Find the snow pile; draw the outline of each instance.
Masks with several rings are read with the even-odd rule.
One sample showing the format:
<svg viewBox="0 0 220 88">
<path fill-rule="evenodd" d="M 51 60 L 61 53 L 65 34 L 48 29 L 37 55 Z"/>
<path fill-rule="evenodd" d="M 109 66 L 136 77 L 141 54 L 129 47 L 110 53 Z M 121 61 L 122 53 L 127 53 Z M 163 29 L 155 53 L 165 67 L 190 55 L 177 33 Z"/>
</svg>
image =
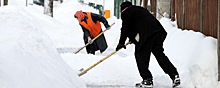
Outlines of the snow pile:
<svg viewBox="0 0 220 88">
<path fill-rule="evenodd" d="M 218 76 L 217 55 L 217 39 L 213 38 L 214 37 L 205 36 L 201 33 L 199 32 L 195 32 L 191 30 L 182 30 L 177 28 L 175 22 L 172 22 L 168 19 L 164 18 L 160 20 L 163 25 L 167 31 L 168 35 L 166 41 L 164 42 L 165 52 L 171 59 L 177 67 L 183 76 L 181 78 L 186 79 L 186 83 L 187 82 L 191 81 L 195 87 L 202 88 L 219 88 L 220 85 L 218 84 L 217 80 Z"/>
<path fill-rule="evenodd" d="M 57 51 L 52 41 L 48 36 L 41 28 L 46 27 L 52 29 L 54 25 L 58 25 L 55 20 L 52 19 L 39 13 L 30 13 L 33 12 L 29 9 L 24 8 L 15 6 L 9 6 L 5 7 L 1 7 L 0 10 L 1 17 L 0 20 L 0 38 L 1 36 L 0 43 L 1 48 L 0 53 L 0 78 L 1 76 L 0 84 L 0 88 L 85 88 L 85 84 L 82 81 L 76 74 L 63 60 Z M 40 22 L 45 25 L 38 24 Z"/>
<path fill-rule="evenodd" d="M 25 7 L 25 0 L 9 0 L 9 6 L 4 7 L 0 7 L 0 38 L 1 36 L 0 43 L 0 88 L 84 88 L 89 85 L 97 86 L 100 85 L 118 85 L 134 86 L 135 83 L 142 81 L 138 72 L 134 55 L 134 44 L 128 45 L 126 49 L 121 50 L 83 75 L 79 78 L 77 74 L 81 68 L 85 69 L 89 67 L 114 51 L 118 42 L 120 34 L 121 20 L 114 17 L 107 19 L 109 24 L 116 23 L 112 28 L 104 33 L 108 44 L 108 48 L 104 53 L 96 52 L 96 55 L 86 54 L 85 48 L 77 54 L 69 53 L 59 54 L 55 48 L 66 47 L 72 48 L 76 50 L 84 45 L 83 38 L 83 32 L 77 21 L 73 16 L 76 11 L 81 10 L 97 13 L 99 12 L 91 7 L 81 4 L 76 0 L 66 0 L 61 4 L 57 4 L 54 8 L 54 18 L 42 14 L 43 12 L 43 7 L 34 5 L 32 6 Z M 217 39 L 212 37 L 206 36 L 199 32 L 195 32 L 191 30 L 184 30 L 178 29 L 175 22 L 171 22 L 170 19 L 162 18 L 160 21 L 168 33 L 167 37 L 164 43 L 165 53 L 176 67 L 179 72 L 182 84 L 181 85 L 182 88 L 219 88 L 220 86 L 217 80 L 218 73 L 217 72 Z M 154 80 L 154 85 L 160 87 L 171 87 L 171 81 L 168 75 L 164 73 L 158 64 L 154 56 L 152 54 L 149 68 L 153 74 Z M 112 0 L 107 0 L 105 5 L 110 9 L 113 9 L 113 4 Z M 103 3 L 102 0 L 96 0 L 99 4 Z M 105 29 L 102 24 L 103 31 Z"/>
</svg>

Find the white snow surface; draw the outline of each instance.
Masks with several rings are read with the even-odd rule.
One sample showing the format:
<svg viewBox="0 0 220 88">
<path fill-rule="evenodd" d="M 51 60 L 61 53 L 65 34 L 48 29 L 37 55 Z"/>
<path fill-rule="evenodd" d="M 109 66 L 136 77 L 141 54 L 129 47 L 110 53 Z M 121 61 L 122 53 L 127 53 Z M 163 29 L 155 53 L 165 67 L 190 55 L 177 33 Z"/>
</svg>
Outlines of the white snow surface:
<svg viewBox="0 0 220 88">
<path fill-rule="evenodd" d="M 78 70 L 82 68 L 86 69 L 114 51 L 118 43 L 120 35 L 121 20 L 111 15 L 111 18 L 107 19 L 109 24 L 116 23 L 112 28 L 104 33 L 108 44 L 108 49 L 103 53 L 96 52 L 96 55 L 89 54 L 88 55 L 84 49 L 77 54 L 71 53 L 66 53 L 60 54 L 55 48 L 69 47 L 76 50 L 83 46 L 84 46 L 82 30 L 77 21 L 74 17 L 74 13 L 79 10 L 87 11 L 95 13 L 99 12 L 91 7 L 78 3 L 78 0 L 66 0 L 61 4 L 56 4 L 54 8 L 54 16 L 53 18 L 43 14 L 43 7 L 36 5 L 31 5 L 25 6 L 25 0 L 9 0 L 9 5 L 0 7 L 0 60 L 0 88 L 86 88 L 86 85 L 119 85 L 134 86 L 135 83 L 143 81 L 142 80 L 138 72 L 134 55 L 134 45 L 130 44 L 126 48 L 121 50 L 96 66 L 85 74 L 79 77 L 77 74 L 81 72 Z M 179 29 L 176 23 L 167 18 L 161 18 L 160 21 L 168 33 L 167 37 L 164 43 L 165 54 L 169 57 L 169 59 L 176 67 L 179 72 L 181 80 L 181 88 L 220 88 L 220 84 L 217 80 L 218 75 L 217 64 L 217 39 L 212 37 L 203 35 L 202 33 L 184 29 Z M 154 80 L 154 85 L 160 87 L 171 87 L 171 81 L 168 75 L 164 73 L 158 64 L 154 56 L 152 54 L 149 68 L 153 74 Z M 107 9 L 113 9 L 114 2 L 111 0 L 105 0 L 105 5 Z M 95 0 L 97 3 L 102 4 L 102 0 Z M 30 4 L 33 1 L 28 0 Z M 103 31 L 105 29 L 102 24 Z"/>
</svg>

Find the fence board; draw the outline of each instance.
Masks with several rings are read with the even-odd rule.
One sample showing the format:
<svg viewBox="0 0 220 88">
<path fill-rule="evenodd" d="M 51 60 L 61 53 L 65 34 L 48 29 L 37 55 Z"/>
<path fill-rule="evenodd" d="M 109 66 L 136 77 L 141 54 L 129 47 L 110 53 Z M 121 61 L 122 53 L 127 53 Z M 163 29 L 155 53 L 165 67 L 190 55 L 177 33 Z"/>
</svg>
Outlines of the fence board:
<svg viewBox="0 0 220 88">
<path fill-rule="evenodd" d="M 183 7 L 183 2 L 185 1 L 181 0 L 176 0 L 175 3 L 175 8 L 176 16 L 177 24 L 179 28 L 185 28 L 183 22 L 184 24 L 184 14 L 183 10 L 184 12 Z"/>
<path fill-rule="evenodd" d="M 185 0 L 185 28 L 188 29 L 196 31 L 200 31 L 200 20 L 201 22 L 200 18 L 201 20 L 200 16 L 201 18 L 200 11 L 200 0 Z"/>
<path fill-rule="evenodd" d="M 205 2 L 203 9 L 204 7 L 204 14 L 203 29 L 203 33 L 208 36 L 212 36 L 216 38 L 217 38 L 217 33 L 218 19 L 217 21 L 218 13 L 218 0 L 204 0 L 204 4 Z"/>
</svg>

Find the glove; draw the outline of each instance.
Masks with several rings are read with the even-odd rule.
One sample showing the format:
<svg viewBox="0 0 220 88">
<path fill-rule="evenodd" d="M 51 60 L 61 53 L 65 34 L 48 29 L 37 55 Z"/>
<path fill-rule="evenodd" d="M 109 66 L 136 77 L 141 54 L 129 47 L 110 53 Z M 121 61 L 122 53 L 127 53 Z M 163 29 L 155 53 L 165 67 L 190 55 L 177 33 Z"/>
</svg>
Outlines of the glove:
<svg viewBox="0 0 220 88">
<path fill-rule="evenodd" d="M 118 44 L 116 48 L 116 52 L 117 51 L 122 48 L 126 49 L 126 46 L 121 44 Z"/>
<path fill-rule="evenodd" d="M 93 40 L 90 38 L 88 38 L 88 43 L 91 44 L 93 43 Z"/>
<path fill-rule="evenodd" d="M 110 25 L 108 24 L 105 26 L 108 31 L 110 29 Z"/>
<path fill-rule="evenodd" d="M 136 44 L 139 43 L 134 39 L 130 39 L 129 42 L 131 42 L 132 45 L 132 43 Z"/>
</svg>

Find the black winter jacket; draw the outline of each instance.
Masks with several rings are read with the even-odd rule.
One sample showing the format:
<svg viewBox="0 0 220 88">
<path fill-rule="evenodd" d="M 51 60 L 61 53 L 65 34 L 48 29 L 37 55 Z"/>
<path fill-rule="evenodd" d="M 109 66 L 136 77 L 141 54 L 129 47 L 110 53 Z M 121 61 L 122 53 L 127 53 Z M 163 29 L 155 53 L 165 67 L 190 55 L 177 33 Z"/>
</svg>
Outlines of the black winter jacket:
<svg viewBox="0 0 220 88">
<path fill-rule="evenodd" d="M 130 40 L 132 42 L 136 44 L 139 43 L 141 45 L 145 40 L 149 38 L 156 33 L 160 32 L 166 34 L 167 34 L 163 27 L 157 19 L 146 9 L 142 7 L 138 6 L 129 6 L 125 11 L 121 13 L 122 24 L 120 40 L 119 39 L 119 44 L 124 44 L 127 38 L 127 36 Z M 135 37 L 138 33 L 140 37 L 139 41 L 138 43 L 135 39 Z"/>
</svg>

